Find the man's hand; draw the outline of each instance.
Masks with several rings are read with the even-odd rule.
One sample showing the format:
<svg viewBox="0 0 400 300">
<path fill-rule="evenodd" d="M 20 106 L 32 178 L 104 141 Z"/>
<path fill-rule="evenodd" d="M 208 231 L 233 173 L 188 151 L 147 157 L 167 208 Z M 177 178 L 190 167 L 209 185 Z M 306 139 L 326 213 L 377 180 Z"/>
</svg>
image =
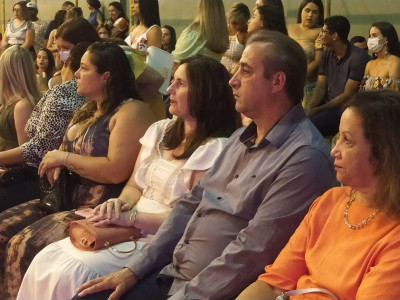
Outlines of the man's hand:
<svg viewBox="0 0 400 300">
<path fill-rule="evenodd" d="M 120 298 L 124 294 L 130 290 L 136 285 L 138 280 L 135 274 L 128 268 L 123 268 L 125 269 L 111 273 L 107 275 L 90 281 L 80 286 L 77 292 L 79 297 L 83 297 L 87 295 L 100 292 L 106 290 L 111 289 L 116 290 L 110 295 L 109 300 L 116 300 Z"/>
</svg>

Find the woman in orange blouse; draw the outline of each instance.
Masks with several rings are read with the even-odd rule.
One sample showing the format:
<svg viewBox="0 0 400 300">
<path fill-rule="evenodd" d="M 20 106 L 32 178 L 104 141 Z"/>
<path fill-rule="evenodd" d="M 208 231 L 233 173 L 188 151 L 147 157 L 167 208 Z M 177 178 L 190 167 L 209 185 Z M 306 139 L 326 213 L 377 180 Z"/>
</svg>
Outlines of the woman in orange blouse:
<svg viewBox="0 0 400 300">
<path fill-rule="evenodd" d="M 336 145 L 331 152 L 337 174 L 337 178 L 344 186 L 329 190 L 314 202 L 301 224 L 273 264 L 266 267 L 265 272 L 252 284 L 241 293 L 238 299 L 274 299 L 283 292 L 290 290 L 313 288 L 325 289 L 340 299 L 398 299 L 400 292 L 398 277 L 400 269 L 400 184 L 398 179 L 400 175 L 400 139 L 396 138 L 400 129 L 400 93 L 388 90 L 361 92 L 356 95 L 342 115 L 339 132 L 340 136 Z M 292 296 L 289 299 L 330 299 L 334 297 L 318 292 Z"/>
</svg>

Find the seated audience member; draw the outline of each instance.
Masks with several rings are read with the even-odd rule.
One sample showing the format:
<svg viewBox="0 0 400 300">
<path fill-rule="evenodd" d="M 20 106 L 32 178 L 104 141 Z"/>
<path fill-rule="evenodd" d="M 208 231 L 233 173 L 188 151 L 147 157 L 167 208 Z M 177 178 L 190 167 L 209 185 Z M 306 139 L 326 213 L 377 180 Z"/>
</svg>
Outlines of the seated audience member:
<svg viewBox="0 0 400 300">
<path fill-rule="evenodd" d="M 56 12 L 53 24 L 54 28 L 50 33 L 47 43 L 47 49 L 48 49 L 53 53 L 53 57 L 55 62 L 56 70 L 61 70 L 63 61 L 61 60 L 59 50 L 57 46 L 56 40 L 56 36 L 58 28 L 65 22 L 66 18 L 66 11 L 64 10 L 60 10 Z"/>
<path fill-rule="evenodd" d="M 266 30 L 277 31 L 287 35 L 286 23 L 284 15 L 283 6 L 281 0 L 265 0 L 265 5 L 262 0 L 257 0 L 253 11 L 253 15 L 249 22 L 248 29 L 248 33 L 250 36 L 255 33 L 261 30 Z M 250 124 L 252 120 L 242 114 L 242 123 L 245 127 Z"/>
<path fill-rule="evenodd" d="M 50 34 L 53 29 L 55 29 L 54 24 L 55 20 L 54 19 L 50 21 L 45 33 L 44 40 L 44 45 L 48 45 L 47 44 L 49 37 Z M 62 8 L 60 9 L 67 11 L 76 5 L 70 1 L 66 1 L 62 4 Z"/>
<path fill-rule="evenodd" d="M 175 71 L 180 62 L 184 59 L 198 54 L 212 58 L 220 62 L 223 54 L 229 47 L 228 33 L 224 7 L 222 0 L 198 0 L 198 10 L 194 21 L 186 28 L 182 32 L 177 41 L 175 49 L 172 53 L 174 57 L 174 69 Z"/>
<path fill-rule="evenodd" d="M 114 1 L 110 2 L 108 6 L 108 10 L 110 18 L 105 22 L 105 26 L 111 31 L 111 37 L 116 38 L 124 39 L 127 37 L 129 29 L 129 21 L 128 21 L 124 11 L 123 7 L 120 2 Z"/>
<path fill-rule="evenodd" d="M 337 133 L 341 114 L 341 107 L 346 104 L 355 93 L 359 90 L 359 86 L 364 74 L 365 67 L 369 59 L 368 54 L 361 49 L 349 43 L 347 39 L 350 28 L 350 24 L 346 17 L 340 16 L 333 16 L 325 19 L 321 34 L 321 43 L 329 48 L 322 53 L 317 82 L 315 90 L 309 105 L 308 115 L 310 116 L 311 120 L 323 136 L 332 136 Z"/>
<path fill-rule="evenodd" d="M 175 30 L 172 26 L 166 25 L 165 25 L 161 28 L 162 34 L 162 44 L 161 49 L 170 53 L 175 50 L 176 42 L 176 34 Z"/>
<path fill-rule="evenodd" d="M 160 21 L 158 0 L 148 0 L 144 1 L 132 1 L 130 8 L 131 8 L 131 14 L 137 20 L 133 27 L 131 32 L 125 41 L 134 49 L 146 55 L 147 55 L 147 47 L 153 46 L 161 48 L 162 44 L 162 32 L 160 26 Z"/>
<path fill-rule="evenodd" d="M 75 18 L 83 18 L 83 12 L 81 7 L 74 7 L 67 11 L 66 16 L 66 20 L 72 19 Z"/>
<path fill-rule="evenodd" d="M 115 299 L 125 294 L 123 299 L 166 299 L 171 295 L 171 299 L 232 299 L 262 272 L 264 266 L 260 262 L 272 263 L 307 211 L 313 200 L 322 192 L 336 184 L 328 145 L 304 114 L 301 103 L 306 73 L 306 58 L 303 50 L 296 42 L 281 33 L 264 31 L 250 37 L 240 62 L 240 68 L 230 82 L 236 102 L 235 109 L 254 120 L 247 128 L 241 128 L 232 135 L 216 161 L 190 193 L 180 198 L 150 243 L 126 263 L 126 268 L 82 285 L 74 299 L 106 299 L 111 295 Z M 102 290 L 100 294 L 88 295 Z"/>
<path fill-rule="evenodd" d="M 239 61 L 242 53 L 244 49 L 247 38 L 247 25 L 250 18 L 250 13 L 249 9 L 245 4 L 240 2 L 236 2 L 231 8 L 229 12 L 227 17 L 228 23 L 229 45 L 228 49 L 223 55 L 221 62 L 227 69 L 232 76 L 237 70 L 239 66 Z"/>
<path fill-rule="evenodd" d="M 0 166 L 8 165 L 14 167 L 18 165 L 19 170 L 13 171 L 13 167 L 8 172 L 18 172 L 11 181 L 0 185 L 0 212 L 10 207 L 27 201 L 39 195 L 38 185 L 39 183 L 36 169 L 25 166 L 23 161 L 10 161 L 7 165 L 7 161 L 1 159 L 2 157 L 6 157 L 8 151 L 12 151 L 29 140 L 29 136 L 24 130 L 27 122 L 37 102 L 41 96 L 36 80 L 34 63 L 29 51 L 19 46 L 15 45 L 6 49 L 0 58 L 0 161 Z M 0 168 L 2 174 L 7 169 Z"/>
<path fill-rule="evenodd" d="M 303 107 L 307 110 L 311 98 L 314 91 L 317 79 L 318 68 L 323 47 L 319 37 L 324 19 L 324 8 L 321 0 L 303 0 L 299 7 L 298 14 L 297 24 L 292 24 L 288 25 L 288 32 L 289 36 L 298 42 L 302 47 L 306 53 L 308 62 L 307 67 L 307 79 L 304 92 Z"/>
<path fill-rule="evenodd" d="M 145 59 L 148 53 L 147 49 L 152 46 L 161 48 L 162 42 L 162 34 L 160 26 L 160 21 L 158 0 L 148 0 L 144 1 L 132 1 L 130 7 L 131 11 L 131 15 L 135 17 L 136 22 L 132 28 L 132 31 L 124 41 L 136 51 L 142 54 L 142 58 Z M 146 100 L 158 120 L 164 119 L 166 115 L 164 103 L 162 99 L 162 95 L 159 93 L 151 98 Z"/>
<path fill-rule="evenodd" d="M 39 50 L 46 46 L 47 44 L 48 43 L 44 44 L 44 37 L 48 24 L 48 22 L 44 20 L 39 19 L 37 16 L 39 11 L 38 10 L 37 4 L 33 2 L 29 2 L 28 4 L 27 2 L 27 8 L 29 20 L 33 23 L 35 32 L 34 47 L 36 54 L 40 51 Z"/>
<path fill-rule="evenodd" d="M 250 35 L 261 30 L 266 30 L 277 31 L 287 35 L 287 31 L 285 18 L 284 14 L 283 7 L 281 0 L 271 0 L 265 1 L 265 3 L 261 0 L 257 0 L 255 8 L 253 11 L 253 15 L 249 22 L 248 29 L 248 34 Z"/>
<path fill-rule="evenodd" d="M 33 46 L 35 39 L 35 32 L 33 23 L 29 19 L 28 11 L 26 5 L 26 1 L 18 1 L 13 6 L 13 12 L 14 16 L 7 24 L 2 41 L 2 48 L 0 52 L 4 51 L 8 46 L 18 45 L 30 51 L 33 57 L 35 57 L 35 51 Z"/>
<path fill-rule="evenodd" d="M 104 39 L 109 38 L 110 38 L 111 33 L 109 29 L 103 24 L 97 27 L 97 32 L 100 38 Z"/>
<path fill-rule="evenodd" d="M 39 88 L 41 92 L 45 92 L 49 89 L 48 84 L 48 82 L 52 77 L 54 73 L 55 68 L 55 64 L 53 55 L 51 51 L 46 48 L 42 48 L 37 52 L 36 63 L 36 73 L 37 81 Z"/>
<path fill-rule="evenodd" d="M 0 152 L 0 165 L 5 166 L 9 166 L 25 163 L 32 167 L 37 168 L 46 152 L 56 149 L 60 146 L 61 142 L 72 116 L 73 111 L 81 107 L 85 101 L 85 97 L 81 97 L 76 93 L 77 83 L 73 78 L 73 74 L 79 67 L 80 56 L 78 62 L 74 65 L 76 69 L 69 65 L 62 69 L 62 75 L 65 85 L 52 89 L 45 94 L 33 111 L 26 125 L 25 130 L 29 140 L 18 147 L 6 151 Z M 60 49 L 70 54 L 71 49 L 78 43 L 86 41 L 93 42 L 99 39 L 97 33 L 86 20 L 74 22 L 70 21 L 61 26 L 57 39 L 57 43 Z M 28 198 L 24 202 L 38 197 L 38 185 L 37 180 L 32 184 L 35 188 L 35 193 L 20 187 L 15 188 L 19 195 L 24 195 L 23 197 Z M 1 204 L 4 210 L 20 203 L 17 203 L 15 197 L 2 197 Z"/>
<path fill-rule="evenodd" d="M 367 40 L 362 36 L 355 36 L 351 38 L 349 42 L 355 46 L 364 50 L 367 52 L 368 52 Z"/>
<path fill-rule="evenodd" d="M 109 224 L 140 227 L 146 235 L 155 234 L 161 223 L 170 212 L 177 199 L 189 191 L 213 164 L 230 134 L 238 128 L 238 115 L 234 108 L 234 100 L 229 83 L 229 74 L 221 64 L 210 58 L 203 57 L 185 60 L 175 73 L 175 80 L 168 89 L 172 103 L 169 110 L 177 117 L 177 120 L 162 120 L 152 125 L 141 140 L 142 148 L 141 153 L 136 163 L 135 170 L 130 180 L 118 198 L 109 200 L 95 208 L 97 213 L 90 220 L 98 221 L 98 225 Z M 121 269 L 132 256 L 139 253 L 139 249 L 133 254 L 116 254 L 107 249 L 98 251 L 82 251 L 74 247 L 69 238 L 49 245 L 36 256 L 25 275 L 17 299 L 70 299 L 75 293 L 78 287 L 87 281 Z M 129 220 L 132 213 L 131 207 L 135 207 L 135 220 Z M 141 249 L 144 243 L 139 239 L 138 243 Z M 207 86 L 207 89 L 198 89 L 199 86 Z M 62 269 L 58 266 L 69 266 Z"/>
<path fill-rule="evenodd" d="M 99 28 L 97 27 L 104 24 L 104 16 L 102 12 L 100 11 L 101 3 L 99 0 L 86 0 L 88 9 L 89 9 L 90 13 L 88 19 L 89 23 L 95 28 Z"/>
<path fill-rule="evenodd" d="M 400 130 L 400 94 L 392 91 L 371 91 L 357 94 L 342 115 L 340 125 L 340 138 L 331 153 L 335 160 L 336 177 L 345 186 L 331 189 L 315 201 L 297 230 L 272 265 L 266 266 L 264 273 L 237 298 L 241 300 L 252 299 L 274 299 L 280 294 L 288 290 L 316 288 L 328 290 L 339 299 L 398 299 L 400 292 L 398 277 L 400 270 L 400 208 L 398 179 L 400 175 L 400 140 L 395 138 Z M 313 294 L 292 296 L 289 299 L 333 299 L 317 291 Z"/>
<path fill-rule="evenodd" d="M 7 210 L 0 214 L 0 227 L 2 256 L 0 261 L 5 267 L 0 275 L 0 279 L 6 288 L 6 297 L 15 298 L 23 275 L 33 256 L 49 244 L 66 237 L 70 221 L 79 218 L 74 212 L 75 208 L 94 207 L 108 199 L 119 195 L 133 169 L 140 147 L 139 140 L 153 121 L 153 117 L 147 105 L 138 100 L 134 100 L 137 96 L 133 85 L 134 77 L 124 51 L 114 43 L 103 44 L 98 42 L 91 45 L 82 57 L 80 69 L 75 73 L 78 85 L 77 93 L 89 99 L 80 109 L 75 112 L 66 132 L 60 149 L 47 152 L 39 166 L 38 170 L 41 177 L 46 176 L 51 186 L 58 177 L 61 167 L 69 169 L 68 173 L 75 178 L 64 194 L 67 198 L 58 213 L 48 214 L 41 209 L 37 199 Z M 97 36 L 94 29 L 87 20 L 81 19 L 87 23 Z M 66 175 L 59 180 L 67 180 Z M 70 19 L 75 23 L 77 19 Z"/>
<path fill-rule="evenodd" d="M 368 42 L 368 48 L 373 54 L 373 59 L 366 64 L 365 74 L 360 86 L 360 90 L 381 89 L 391 89 L 400 91 L 400 45 L 397 33 L 393 25 L 387 22 L 376 22 L 371 26 Z"/>
</svg>

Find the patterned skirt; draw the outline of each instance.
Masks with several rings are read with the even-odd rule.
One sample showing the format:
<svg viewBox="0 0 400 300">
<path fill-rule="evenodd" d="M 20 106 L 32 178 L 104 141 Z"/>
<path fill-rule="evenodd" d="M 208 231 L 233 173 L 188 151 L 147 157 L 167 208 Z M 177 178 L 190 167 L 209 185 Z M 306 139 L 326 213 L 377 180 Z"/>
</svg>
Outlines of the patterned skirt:
<svg viewBox="0 0 400 300">
<path fill-rule="evenodd" d="M 18 290 L 24 275 L 35 255 L 47 245 L 64 238 L 69 235 L 69 223 L 73 220 L 83 219 L 74 213 L 75 210 L 56 213 L 47 216 L 38 206 L 39 200 L 32 200 L 4 211 L 0 215 L 0 262 L 2 267 L 0 269 L 0 299 L 15 299 L 18 293 Z"/>
</svg>

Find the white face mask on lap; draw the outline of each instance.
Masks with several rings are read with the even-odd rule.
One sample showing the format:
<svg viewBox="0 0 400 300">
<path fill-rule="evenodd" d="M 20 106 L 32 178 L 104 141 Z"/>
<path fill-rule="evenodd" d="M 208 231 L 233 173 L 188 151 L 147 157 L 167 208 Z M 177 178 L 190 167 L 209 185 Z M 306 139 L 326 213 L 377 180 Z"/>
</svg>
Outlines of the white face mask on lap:
<svg viewBox="0 0 400 300">
<path fill-rule="evenodd" d="M 369 38 L 367 42 L 368 49 L 373 53 L 377 53 L 382 50 L 385 45 L 384 40 L 385 42 L 385 38 Z"/>
</svg>

